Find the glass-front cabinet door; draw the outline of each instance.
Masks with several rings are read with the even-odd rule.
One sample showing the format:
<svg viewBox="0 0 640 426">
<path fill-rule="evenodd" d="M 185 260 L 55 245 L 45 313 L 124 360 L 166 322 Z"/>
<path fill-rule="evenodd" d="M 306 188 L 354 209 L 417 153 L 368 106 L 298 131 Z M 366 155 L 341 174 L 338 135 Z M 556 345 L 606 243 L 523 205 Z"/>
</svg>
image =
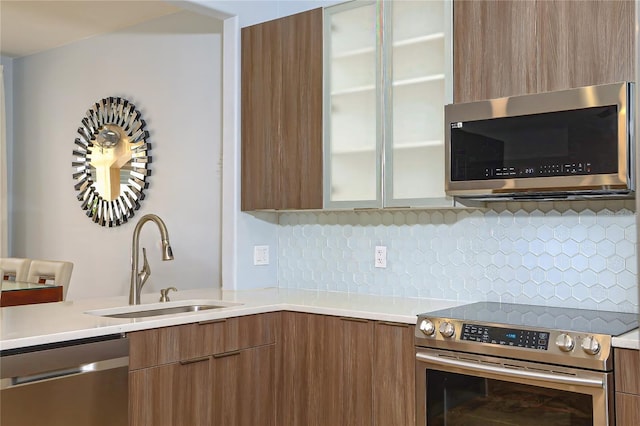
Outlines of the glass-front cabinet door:
<svg viewBox="0 0 640 426">
<path fill-rule="evenodd" d="M 377 28 L 377 6 L 375 2 L 362 2 L 356 1 L 327 8 L 324 21 L 325 47 L 324 73 L 325 77 L 324 126 L 324 168 L 324 207 L 379 207 L 382 201 L 380 180 L 382 143 L 381 125 L 378 121 L 380 98 L 379 56 L 381 52 Z"/>
<path fill-rule="evenodd" d="M 444 104 L 452 100 L 451 79 L 451 1 L 382 1 L 374 2 L 354 1 L 325 9 L 325 30 L 324 173 L 324 208 L 407 207 L 450 207 L 453 202 L 444 195 Z"/>
</svg>

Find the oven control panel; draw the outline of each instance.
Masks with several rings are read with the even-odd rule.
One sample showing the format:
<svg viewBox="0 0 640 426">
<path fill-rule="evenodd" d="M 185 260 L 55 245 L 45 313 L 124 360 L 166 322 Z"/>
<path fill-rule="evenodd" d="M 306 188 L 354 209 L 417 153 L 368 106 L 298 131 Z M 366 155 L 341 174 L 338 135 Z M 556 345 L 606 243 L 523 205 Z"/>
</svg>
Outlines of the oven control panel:
<svg viewBox="0 0 640 426">
<path fill-rule="evenodd" d="M 547 351 L 549 342 L 549 333 L 543 331 L 527 330 L 512 328 L 506 328 L 463 323 L 461 333 L 461 340 L 472 341 L 491 344 L 511 346 L 542 350 Z"/>
</svg>

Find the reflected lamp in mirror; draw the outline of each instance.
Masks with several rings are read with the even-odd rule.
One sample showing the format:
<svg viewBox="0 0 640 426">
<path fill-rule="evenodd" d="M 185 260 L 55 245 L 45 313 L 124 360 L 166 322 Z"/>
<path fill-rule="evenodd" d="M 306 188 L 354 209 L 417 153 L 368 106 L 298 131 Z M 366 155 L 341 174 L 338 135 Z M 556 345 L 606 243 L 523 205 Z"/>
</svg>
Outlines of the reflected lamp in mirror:
<svg viewBox="0 0 640 426">
<path fill-rule="evenodd" d="M 102 226 L 118 226 L 128 221 L 140 207 L 140 203 L 144 198 L 144 190 L 148 188 L 148 178 L 151 173 L 149 166 L 151 162 L 149 136 L 145 123 L 135 105 L 125 99 L 117 97 L 108 97 L 94 104 L 86 113 L 78 130 L 79 137 L 74 140 L 75 147 L 73 151 L 74 187 L 78 192 L 77 198 L 86 214 L 92 221 Z"/>
</svg>

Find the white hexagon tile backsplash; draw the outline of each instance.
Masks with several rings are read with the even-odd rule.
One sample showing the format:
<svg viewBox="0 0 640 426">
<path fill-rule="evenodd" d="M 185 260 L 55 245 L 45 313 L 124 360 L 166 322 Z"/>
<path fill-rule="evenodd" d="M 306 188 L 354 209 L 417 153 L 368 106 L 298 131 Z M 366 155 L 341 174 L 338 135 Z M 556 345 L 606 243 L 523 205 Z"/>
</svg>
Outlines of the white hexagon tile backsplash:
<svg viewBox="0 0 640 426">
<path fill-rule="evenodd" d="M 423 297 L 464 301 L 497 301 L 632 312 L 638 312 L 635 207 L 634 201 L 582 201 L 564 202 L 492 203 L 487 210 L 453 210 L 286 213 L 280 214 L 278 275 L 280 287 L 412 297 Z M 387 246 L 387 269 L 374 268 L 374 248 L 378 245 Z"/>
</svg>

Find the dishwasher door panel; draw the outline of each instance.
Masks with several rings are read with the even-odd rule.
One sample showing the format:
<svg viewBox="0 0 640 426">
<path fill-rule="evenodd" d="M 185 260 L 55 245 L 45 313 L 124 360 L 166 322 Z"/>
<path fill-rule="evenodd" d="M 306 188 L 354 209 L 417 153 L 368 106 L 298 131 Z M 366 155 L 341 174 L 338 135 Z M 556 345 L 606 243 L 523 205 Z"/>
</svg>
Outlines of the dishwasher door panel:
<svg viewBox="0 0 640 426">
<path fill-rule="evenodd" d="M 126 426 L 128 422 L 128 366 L 87 373 L 75 374 L 63 377 L 25 384 L 2 390 L 0 397 L 0 424 L 7 426 L 43 425 L 52 426 L 84 425 L 89 426 Z"/>
<path fill-rule="evenodd" d="M 128 378 L 129 340 L 121 334 L 15 349 L 0 351 L 0 425 L 5 426 L 29 426 L 33 425 L 60 426 L 80 425 L 85 426 L 128 426 Z"/>
</svg>

